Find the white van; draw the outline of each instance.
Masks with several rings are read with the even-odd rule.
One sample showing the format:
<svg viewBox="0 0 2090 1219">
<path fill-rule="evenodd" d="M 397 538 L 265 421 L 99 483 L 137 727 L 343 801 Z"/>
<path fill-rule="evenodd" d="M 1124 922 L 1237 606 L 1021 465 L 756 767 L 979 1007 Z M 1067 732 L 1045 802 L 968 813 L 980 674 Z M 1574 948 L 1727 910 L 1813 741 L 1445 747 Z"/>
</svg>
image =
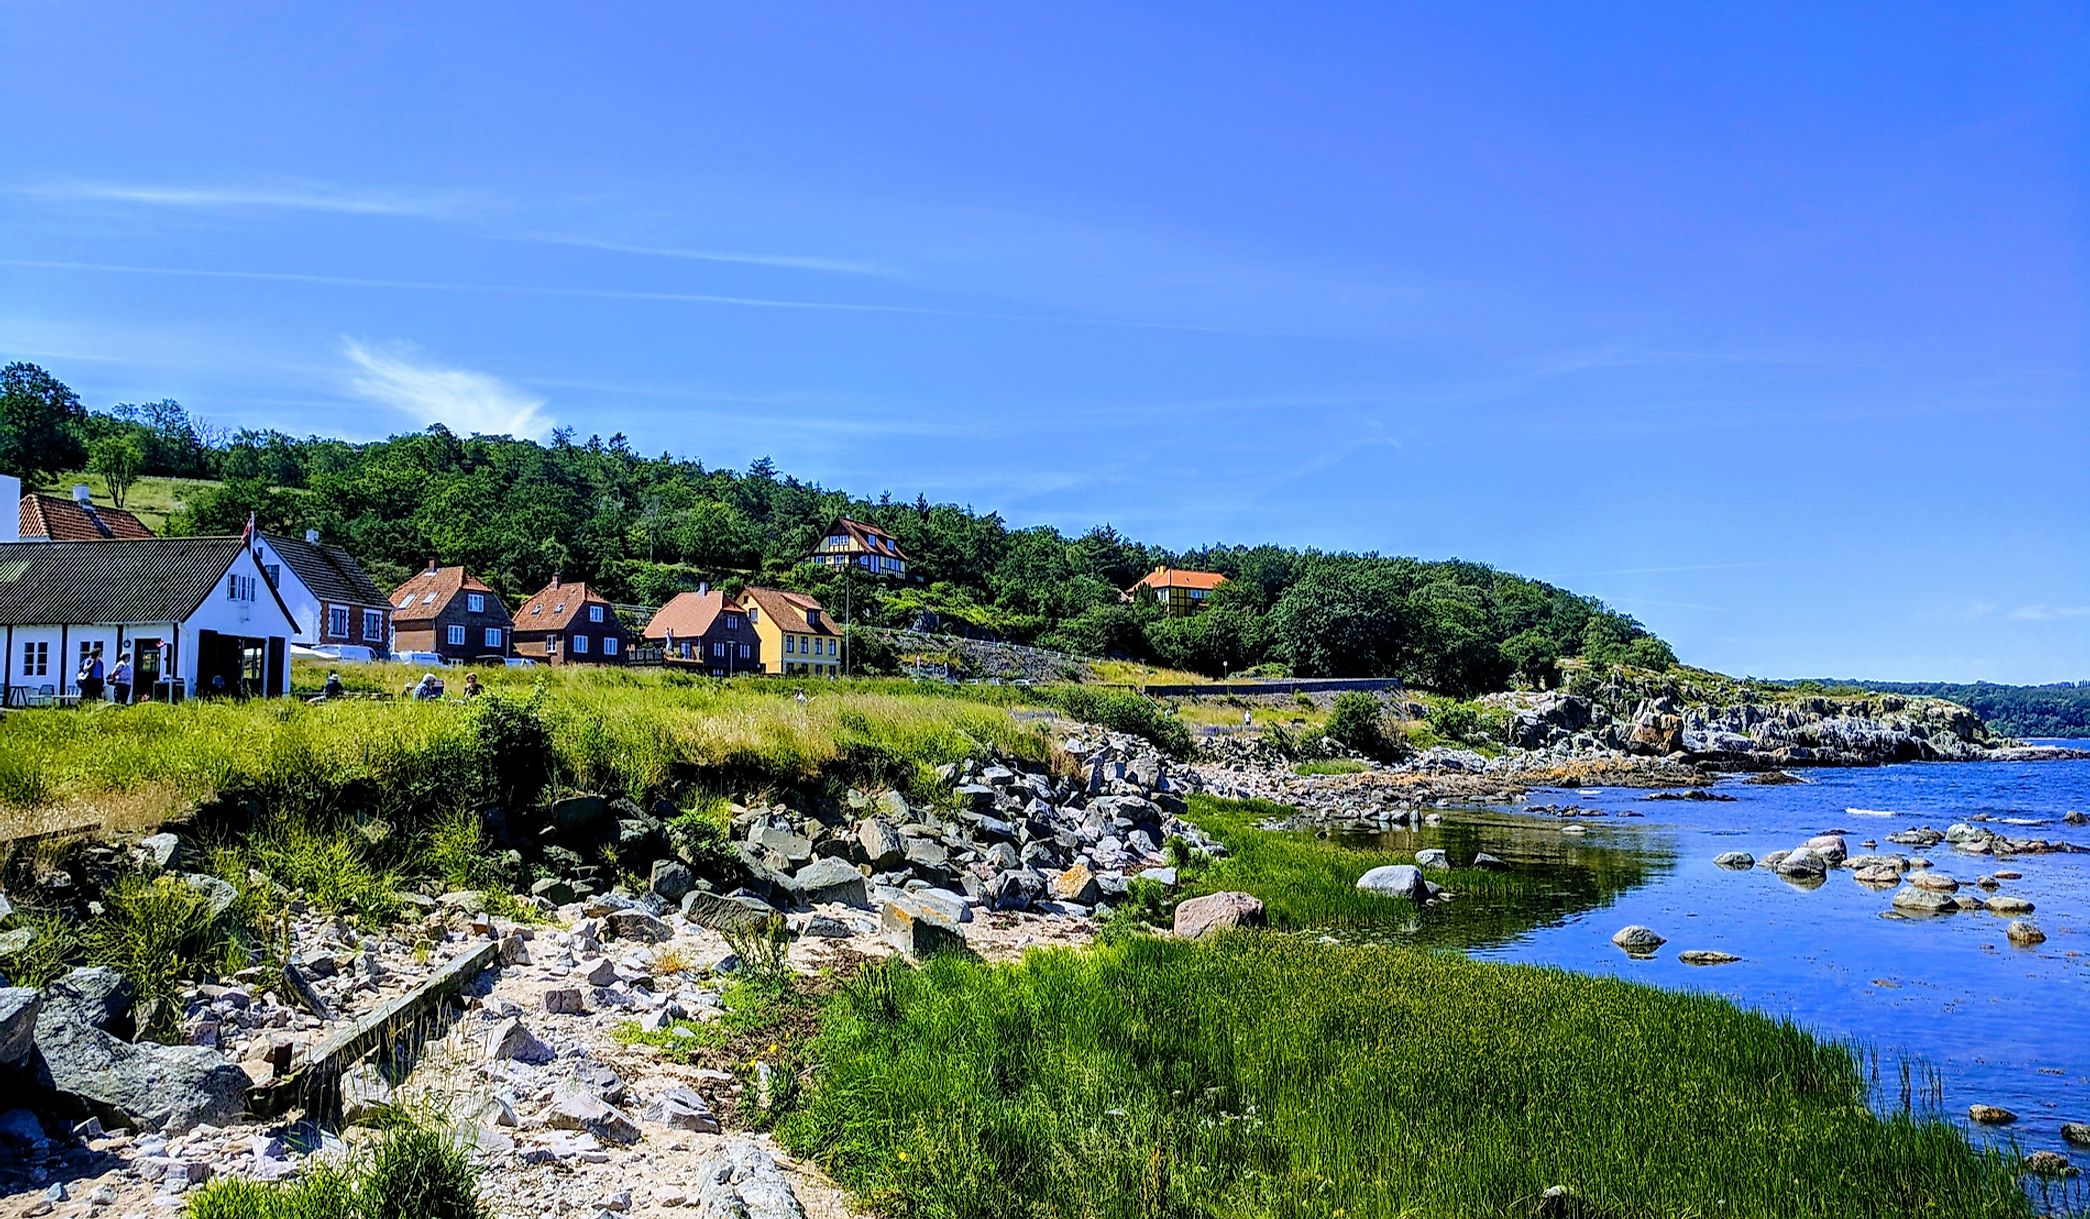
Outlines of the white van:
<svg viewBox="0 0 2090 1219">
<path fill-rule="evenodd" d="M 411 651 L 398 654 L 394 659 L 398 662 L 424 668 L 433 668 L 448 667 L 450 663 L 437 652 Z"/>
</svg>

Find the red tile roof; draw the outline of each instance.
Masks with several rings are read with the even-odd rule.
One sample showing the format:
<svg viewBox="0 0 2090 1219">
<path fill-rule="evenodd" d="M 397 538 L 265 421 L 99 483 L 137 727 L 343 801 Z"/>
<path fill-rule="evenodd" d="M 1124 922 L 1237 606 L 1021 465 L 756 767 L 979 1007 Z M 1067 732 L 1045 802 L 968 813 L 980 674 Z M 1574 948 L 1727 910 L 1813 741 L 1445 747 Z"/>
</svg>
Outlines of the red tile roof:
<svg viewBox="0 0 2090 1219">
<path fill-rule="evenodd" d="M 752 604 L 788 632 L 835 636 L 842 634 L 817 600 L 804 594 L 769 588 L 750 586 L 742 590 L 741 601 Z M 819 614 L 817 621 L 809 626 L 806 616 L 809 611 Z"/>
<path fill-rule="evenodd" d="M 721 613 L 729 609 L 741 613 L 741 605 L 724 595 L 723 590 L 710 590 L 705 592 L 683 592 L 672 598 L 656 612 L 644 627 L 643 637 L 650 640 L 664 640 L 670 632 L 678 639 L 695 639 L 706 634 Z"/>
<path fill-rule="evenodd" d="M 609 601 L 582 582 L 563 582 L 555 580 L 520 606 L 513 617 L 517 631 L 562 631 L 577 617 L 584 606 L 591 604 L 605 606 L 604 625 L 621 626 Z"/>
<path fill-rule="evenodd" d="M 23 538 L 45 538 L 57 541 L 90 541 L 120 539 L 145 539 L 157 536 L 131 513 L 118 508 L 89 505 L 85 508 L 70 498 L 40 493 L 22 495 L 18 508 L 20 533 Z"/>
<path fill-rule="evenodd" d="M 1143 587 L 1156 591 L 1174 588 L 1213 590 L 1226 581 L 1226 577 L 1219 573 L 1178 569 L 1161 566 L 1133 585 L 1134 590 Z"/>
<path fill-rule="evenodd" d="M 408 627 L 434 620 L 458 593 L 466 590 L 485 593 L 498 599 L 490 588 L 460 566 L 429 569 L 417 574 L 393 590 L 390 595 L 395 627 Z"/>
</svg>

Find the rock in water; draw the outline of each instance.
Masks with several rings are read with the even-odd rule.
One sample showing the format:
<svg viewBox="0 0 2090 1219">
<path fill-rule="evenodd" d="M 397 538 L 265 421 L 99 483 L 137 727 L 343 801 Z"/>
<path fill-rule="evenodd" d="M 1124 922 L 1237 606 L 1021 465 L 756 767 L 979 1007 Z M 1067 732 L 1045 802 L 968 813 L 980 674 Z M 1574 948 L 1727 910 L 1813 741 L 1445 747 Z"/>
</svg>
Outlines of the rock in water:
<svg viewBox="0 0 2090 1219">
<path fill-rule="evenodd" d="M 2079 1173 L 2066 1155 L 2049 1150 L 2037 1150 L 2026 1155 L 2022 1161 L 2026 1170 L 2035 1175 L 2050 1177 L 2072 1177 Z"/>
<path fill-rule="evenodd" d="M 2090 1124 L 2080 1123 L 2064 1123 L 2060 1129 L 2061 1137 L 2069 1144 L 2080 1147 L 2090 1148 Z"/>
<path fill-rule="evenodd" d="M 1184 938 L 1201 938 L 1209 934 L 1224 930 L 1265 926 L 1267 921 L 1265 909 L 1261 901 L 1248 894 L 1236 892 L 1221 892 L 1185 901 L 1176 908 L 1173 930 L 1175 935 Z"/>
<path fill-rule="evenodd" d="M 1678 959 L 1687 964 L 1703 966 L 1738 962 L 1742 959 L 1737 955 L 1715 950 L 1687 950 L 1679 953 Z"/>
<path fill-rule="evenodd" d="M 1666 942 L 1666 938 L 1642 925 L 1629 925 L 1617 931 L 1611 939 L 1614 944 L 1630 953 L 1639 954 L 1651 954 Z"/>
<path fill-rule="evenodd" d="M 1725 869 L 1736 870 L 1747 870 L 1754 867 L 1756 861 L 1753 855 L 1744 851 L 1728 851 L 1717 856 L 1714 861 L 1715 865 Z"/>
<path fill-rule="evenodd" d="M 2047 938 L 2042 929 L 2030 921 L 2019 919 L 2011 922 L 2006 929 L 2006 935 L 2010 942 L 2016 945 L 2028 947 L 2043 943 Z"/>
<path fill-rule="evenodd" d="M 2034 903 L 2026 899 L 2010 895 L 1998 895 L 1986 899 L 1984 903 L 1987 909 L 1997 914 L 2012 915 L 2032 913 L 2035 908 Z"/>
<path fill-rule="evenodd" d="M 1420 905 L 1427 899 L 1426 883 L 1419 868 L 1411 865 L 1386 865 L 1368 870 L 1356 883 L 1356 888 L 1363 891 L 1380 893 L 1388 896 L 1403 898 Z"/>
<path fill-rule="evenodd" d="M 2004 1125 L 2014 1123 L 2017 1119 L 2017 1115 L 2005 1107 L 1983 1104 L 1975 1104 L 1970 1106 L 1968 1111 L 1970 1120 L 1977 1124 L 1990 1125 Z"/>
<path fill-rule="evenodd" d="M 1893 905 L 1896 910 L 1906 915 L 1928 916 L 1955 912 L 1959 907 L 1951 895 L 1922 888 L 1904 887 L 1894 896 Z"/>
</svg>

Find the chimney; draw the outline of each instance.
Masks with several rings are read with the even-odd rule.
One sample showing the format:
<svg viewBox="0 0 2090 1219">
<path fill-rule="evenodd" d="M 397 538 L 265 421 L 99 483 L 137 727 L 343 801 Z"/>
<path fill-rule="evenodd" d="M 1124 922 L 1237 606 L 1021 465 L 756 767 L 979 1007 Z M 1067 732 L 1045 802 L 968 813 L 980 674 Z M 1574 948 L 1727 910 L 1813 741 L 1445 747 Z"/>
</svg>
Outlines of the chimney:
<svg viewBox="0 0 2090 1219">
<path fill-rule="evenodd" d="M 19 525 L 18 508 L 21 497 L 21 485 L 18 478 L 8 475 L 0 475 L 0 542 L 19 540 Z"/>
<path fill-rule="evenodd" d="M 320 536 L 318 529 L 308 529 L 305 534 L 305 539 L 308 544 L 318 545 Z"/>
<path fill-rule="evenodd" d="M 700 581 L 697 593 L 701 596 L 708 594 L 709 588 L 708 581 Z"/>
<path fill-rule="evenodd" d="M 431 557 L 428 563 L 427 571 L 432 574 L 439 570 L 437 558 Z"/>
<path fill-rule="evenodd" d="M 560 587 L 561 583 L 560 575 L 555 571 L 550 580 L 550 587 L 556 589 Z"/>
<path fill-rule="evenodd" d="M 72 497 L 77 504 L 84 508 L 91 505 L 91 488 L 86 484 L 75 484 L 72 489 Z"/>
</svg>

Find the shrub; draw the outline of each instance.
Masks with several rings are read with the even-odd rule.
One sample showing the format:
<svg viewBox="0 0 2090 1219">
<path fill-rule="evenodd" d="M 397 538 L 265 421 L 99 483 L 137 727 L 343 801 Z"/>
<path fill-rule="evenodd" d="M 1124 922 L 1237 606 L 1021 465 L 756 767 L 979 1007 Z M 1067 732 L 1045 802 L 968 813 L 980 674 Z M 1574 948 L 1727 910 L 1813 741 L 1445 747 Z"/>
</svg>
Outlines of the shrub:
<svg viewBox="0 0 2090 1219">
<path fill-rule="evenodd" d="M 723 796 L 701 797 L 697 802 L 679 812 L 667 823 L 669 842 L 677 854 L 692 867 L 704 872 L 721 873 L 733 868 L 738 858 L 731 842 L 730 805 Z"/>
<path fill-rule="evenodd" d="M 79 928 L 74 919 L 59 911 L 18 908 L 6 924 L 11 929 L 28 928 L 34 933 L 28 945 L 20 951 L 0 958 L 0 971 L 16 986 L 40 988 L 61 977 L 73 965 L 79 946 Z"/>
<path fill-rule="evenodd" d="M 1398 743 L 1384 731 L 1380 704 L 1374 696 L 1364 691 L 1344 691 L 1336 698 L 1331 716 L 1325 730 L 1327 737 L 1355 753 L 1366 757 L 1384 759 L 1400 753 Z"/>
<path fill-rule="evenodd" d="M 1464 742 L 1479 728 L 1480 720 L 1477 707 L 1471 703 L 1445 699 L 1431 706 L 1426 717 L 1430 727 L 1440 738 L 1455 742 Z"/>
<path fill-rule="evenodd" d="M 546 688 L 540 681 L 526 700 L 491 691 L 480 695 L 473 706 L 473 732 L 488 795 L 514 812 L 534 802 L 548 783 L 550 762 L 553 755 L 551 734 L 541 713 Z"/>
<path fill-rule="evenodd" d="M 409 1122 L 391 1127 L 368 1155 L 344 1167 L 317 1163 L 299 1180 L 286 1183 L 264 1183 L 228 1177 L 212 1182 L 190 1197 L 183 1213 L 186 1219 L 485 1219 L 489 1212 L 478 1199 L 477 1181 L 464 1150 L 445 1133 L 427 1126 Z"/>
<path fill-rule="evenodd" d="M 103 913 L 89 922 L 84 936 L 89 960 L 122 972 L 136 987 L 139 1012 L 147 1015 L 148 1025 L 139 1029 L 140 1036 L 164 1038 L 177 1030 L 179 1013 L 174 1003 L 179 979 L 197 974 L 203 965 L 222 966 L 235 946 L 225 927 L 212 915 L 208 895 L 173 875 L 150 878 L 134 873 L 121 878 L 103 894 Z"/>
<path fill-rule="evenodd" d="M 1172 757 L 1187 758 L 1192 750 L 1192 739 L 1188 728 L 1180 721 L 1165 714 L 1154 701 L 1131 691 L 1110 690 L 1089 686 L 1055 686 L 1039 691 L 1042 698 L 1074 718 L 1112 730 L 1141 736 Z"/>
</svg>

